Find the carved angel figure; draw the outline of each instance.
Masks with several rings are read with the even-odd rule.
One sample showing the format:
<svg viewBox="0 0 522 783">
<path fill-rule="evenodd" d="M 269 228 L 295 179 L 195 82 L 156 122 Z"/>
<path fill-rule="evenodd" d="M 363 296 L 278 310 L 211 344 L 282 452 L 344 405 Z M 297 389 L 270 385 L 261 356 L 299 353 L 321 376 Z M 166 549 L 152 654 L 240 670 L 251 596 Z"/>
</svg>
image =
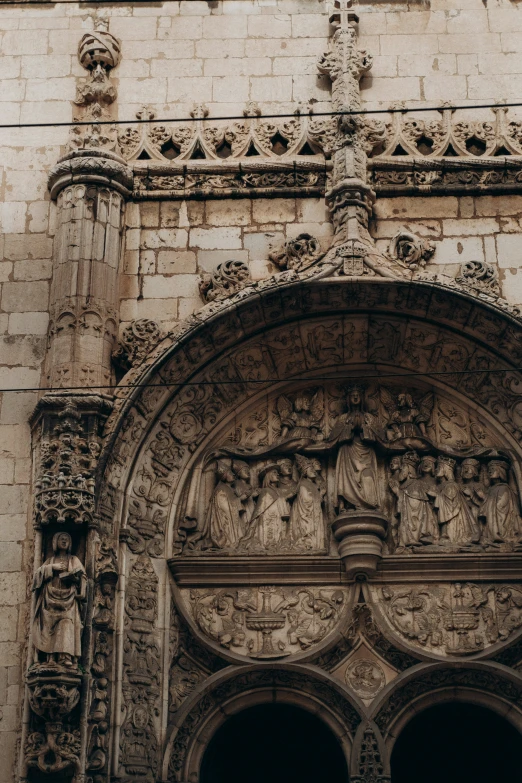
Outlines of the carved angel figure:
<svg viewBox="0 0 522 783">
<path fill-rule="evenodd" d="M 309 390 L 296 396 L 293 403 L 284 394 L 277 399 L 277 409 L 281 423 L 281 440 L 296 439 L 317 439 L 324 410 L 323 397 L 323 391 L 320 389 L 313 394 Z"/>
<path fill-rule="evenodd" d="M 38 568 L 34 576 L 33 589 L 36 593 L 36 603 L 33 626 L 33 640 L 37 663 L 39 653 L 43 653 L 47 661 L 54 662 L 70 667 L 74 667 L 81 655 L 81 644 L 82 622 L 80 614 L 80 604 L 86 600 L 86 572 L 80 560 L 71 554 L 72 542 L 71 536 L 65 532 L 59 532 L 54 535 L 52 542 L 53 555 Z"/>
<path fill-rule="evenodd" d="M 220 549 L 236 548 L 242 536 L 240 521 L 240 501 L 233 487 L 235 476 L 231 467 L 219 460 L 215 471 L 219 481 L 211 497 L 205 522 L 205 529 L 212 545 Z"/>
<path fill-rule="evenodd" d="M 296 459 L 300 475 L 300 479 L 297 488 L 297 494 L 292 506 L 290 520 L 290 538 L 297 547 L 309 550 L 317 550 L 324 549 L 325 539 L 321 488 L 316 484 L 317 474 L 314 463 L 315 461 L 297 454 Z"/>
<path fill-rule="evenodd" d="M 260 470 L 259 477 L 262 487 L 260 491 L 254 511 L 249 530 L 244 539 L 247 546 L 255 542 L 266 549 L 271 549 L 285 542 L 288 537 L 288 523 L 290 516 L 290 505 L 278 487 L 280 476 L 278 464 L 271 463 Z"/>
<path fill-rule="evenodd" d="M 345 508 L 366 509 L 380 507 L 380 498 L 378 488 L 377 461 L 375 451 L 371 445 L 376 439 L 376 422 L 374 416 L 364 410 L 363 394 L 365 389 L 358 385 L 354 385 L 347 390 L 347 412 L 341 415 L 333 428 L 328 441 L 328 446 L 339 446 L 336 465 L 335 484 L 336 507 L 342 512 Z"/>
<path fill-rule="evenodd" d="M 496 543 L 513 542 L 520 541 L 522 537 L 522 520 L 519 514 L 519 508 L 515 494 L 507 482 L 508 478 L 508 467 L 506 463 L 500 460 L 491 460 L 487 467 L 487 474 L 490 485 L 487 495 L 479 511 L 478 516 L 486 521 L 485 538 Z"/>
<path fill-rule="evenodd" d="M 426 423 L 430 420 L 434 402 L 433 393 L 429 392 L 417 404 L 412 395 L 406 392 L 402 392 L 395 397 L 387 388 L 381 386 L 380 391 L 381 400 L 388 412 L 389 416 L 386 428 L 386 434 L 388 441 L 393 442 L 405 440 L 409 440 L 412 448 L 422 448 L 427 437 L 426 432 Z M 420 438 L 422 439 L 421 443 L 416 442 Z"/>
</svg>

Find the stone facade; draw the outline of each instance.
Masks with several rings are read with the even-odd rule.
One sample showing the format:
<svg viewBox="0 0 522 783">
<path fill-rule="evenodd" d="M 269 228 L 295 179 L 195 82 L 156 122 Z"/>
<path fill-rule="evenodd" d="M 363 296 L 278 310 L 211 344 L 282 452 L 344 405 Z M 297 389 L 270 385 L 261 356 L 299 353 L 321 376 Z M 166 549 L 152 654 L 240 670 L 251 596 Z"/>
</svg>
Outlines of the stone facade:
<svg viewBox="0 0 522 783">
<path fill-rule="evenodd" d="M 110 780 L 197 783 L 205 745 L 225 717 L 267 694 L 306 707 L 312 700 L 339 738 L 353 782 L 389 782 L 391 748 L 408 719 L 442 691 L 488 705 L 522 728 L 521 694 L 522 416 L 520 365 L 522 358 L 522 113 L 502 104 L 519 101 L 522 11 L 508 0 L 487 8 L 478 0 L 410 4 L 309 0 L 175 0 L 142 5 L 0 4 L 2 125 L 1 146 L 0 377 L 0 751 L 4 780 L 105 783 Z"/>
</svg>

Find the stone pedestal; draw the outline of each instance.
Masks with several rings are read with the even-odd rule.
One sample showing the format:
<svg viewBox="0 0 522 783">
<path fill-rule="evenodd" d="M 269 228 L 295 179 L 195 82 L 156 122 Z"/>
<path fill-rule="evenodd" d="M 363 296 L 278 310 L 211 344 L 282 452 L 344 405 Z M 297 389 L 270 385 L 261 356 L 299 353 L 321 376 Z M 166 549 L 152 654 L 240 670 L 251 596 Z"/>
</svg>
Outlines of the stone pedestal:
<svg viewBox="0 0 522 783">
<path fill-rule="evenodd" d="M 359 575 L 369 576 L 375 573 L 379 561 L 382 555 L 382 543 L 385 538 L 388 524 L 387 518 L 381 512 L 370 510 L 354 510 L 340 513 L 332 527 L 335 538 L 339 543 L 339 553 L 349 577 L 354 578 Z"/>
</svg>

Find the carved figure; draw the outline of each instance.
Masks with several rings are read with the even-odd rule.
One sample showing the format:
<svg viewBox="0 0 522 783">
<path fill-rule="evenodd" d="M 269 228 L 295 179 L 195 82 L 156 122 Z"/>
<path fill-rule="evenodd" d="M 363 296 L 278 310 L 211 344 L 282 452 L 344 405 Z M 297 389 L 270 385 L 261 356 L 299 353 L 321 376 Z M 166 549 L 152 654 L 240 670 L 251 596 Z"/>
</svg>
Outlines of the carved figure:
<svg viewBox="0 0 522 783">
<path fill-rule="evenodd" d="M 292 505 L 290 520 L 290 539 L 297 546 L 309 550 L 325 549 L 325 536 L 321 492 L 319 486 L 314 482 L 317 477 L 314 461 L 297 454 L 296 459 L 300 476 L 296 497 Z"/>
<path fill-rule="evenodd" d="M 400 492 L 400 477 L 402 465 L 402 458 L 396 455 L 391 458 L 389 466 L 391 475 L 387 485 L 392 496 L 391 511 L 391 523 L 389 529 L 389 537 L 388 546 L 391 551 L 398 546 L 398 503 Z"/>
<path fill-rule="evenodd" d="M 281 440 L 294 439 L 317 439 L 320 429 L 320 424 L 323 414 L 323 393 L 321 389 L 312 394 L 308 391 L 297 395 L 293 403 L 284 394 L 277 399 L 277 408 L 281 422 Z"/>
<path fill-rule="evenodd" d="M 290 508 L 288 502 L 279 489 L 280 474 L 278 464 L 271 463 L 260 470 L 259 477 L 262 485 L 251 522 L 250 530 L 245 538 L 247 544 L 254 541 L 265 548 L 273 548 L 288 540 L 288 523 L 290 516 Z"/>
<path fill-rule="evenodd" d="M 240 501 L 233 487 L 235 476 L 231 467 L 219 460 L 216 469 L 216 475 L 220 479 L 211 498 L 206 517 L 205 528 L 211 544 L 219 549 L 235 548 L 243 535 L 240 522 Z"/>
<path fill-rule="evenodd" d="M 431 543 L 438 538 L 435 516 L 430 504 L 430 497 L 424 479 L 418 477 L 417 470 L 420 460 L 416 452 L 409 452 L 404 455 L 402 462 L 402 468 L 399 476 L 400 484 L 398 498 L 398 513 L 400 521 L 398 532 L 398 547 L 406 547 L 424 543 Z"/>
<path fill-rule="evenodd" d="M 516 630 L 522 626 L 522 592 L 519 588 L 512 586 L 501 586 L 496 589 L 495 594 L 498 618 L 498 633 L 501 640 L 508 639 L 512 632 Z"/>
<path fill-rule="evenodd" d="M 507 482 L 508 470 L 506 463 L 500 460 L 491 460 L 487 467 L 487 474 L 490 484 L 485 500 L 479 510 L 478 516 L 486 521 L 486 538 L 495 543 L 499 543 L 520 541 L 522 534 L 522 520 L 519 514 L 519 509 L 515 494 Z"/>
<path fill-rule="evenodd" d="M 246 462 L 238 460 L 234 460 L 232 464 L 232 469 L 236 477 L 233 484 L 234 491 L 240 502 L 239 512 L 240 518 L 240 525 L 242 536 L 247 532 L 254 510 L 254 492 L 251 482 L 251 472 L 250 467 Z"/>
<path fill-rule="evenodd" d="M 354 385 L 347 390 L 347 412 L 340 416 L 333 428 L 328 441 L 329 446 L 339 445 L 336 465 L 335 484 L 336 507 L 342 512 L 345 508 L 366 509 L 376 509 L 380 504 L 377 475 L 377 461 L 375 451 L 371 445 L 376 439 L 376 426 L 374 417 L 364 410 L 363 394 L 365 389 L 358 385 Z"/>
<path fill-rule="evenodd" d="M 33 642 L 35 647 L 37 663 L 39 653 L 43 653 L 47 661 L 74 667 L 81 655 L 81 635 L 83 626 L 80 611 L 80 604 L 86 600 L 86 572 L 79 559 L 71 554 L 72 542 L 71 536 L 65 532 L 55 533 L 52 541 L 53 555 L 34 573 L 33 590 L 37 592 L 37 596 L 33 626 Z"/>
<path fill-rule="evenodd" d="M 284 458 L 278 461 L 279 477 L 278 486 L 281 494 L 288 500 L 289 500 L 296 496 L 298 484 L 293 477 L 294 471 L 294 467 L 291 459 Z"/>
<path fill-rule="evenodd" d="M 434 504 L 438 512 L 438 521 L 440 528 L 442 542 L 450 542 L 454 544 L 461 544 L 478 543 L 480 536 L 480 532 L 459 485 L 456 481 L 454 476 L 455 460 L 444 455 L 438 457 L 436 470 L 437 486 L 434 492 L 435 499 Z"/>
<path fill-rule="evenodd" d="M 417 404 L 411 394 L 403 392 L 394 397 L 385 387 L 381 387 L 380 392 L 381 400 L 389 414 L 389 418 L 386 430 L 387 441 L 393 442 L 407 440 L 413 448 L 422 448 L 426 440 L 426 424 L 430 419 L 433 408 L 434 400 L 433 393 L 429 392 Z M 418 442 L 420 436 L 422 442 Z"/>
<path fill-rule="evenodd" d="M 480 527 L 478 520 L 479 509 L 485 500 L 486 492 L 484 485 L 480 480 L 480 465 L 479 461 L 473 458 L 467 458 L 462 461 L 460 474 L 461 482 L 461 491 L 465 498 L 479 529 Z"/>
</svg>

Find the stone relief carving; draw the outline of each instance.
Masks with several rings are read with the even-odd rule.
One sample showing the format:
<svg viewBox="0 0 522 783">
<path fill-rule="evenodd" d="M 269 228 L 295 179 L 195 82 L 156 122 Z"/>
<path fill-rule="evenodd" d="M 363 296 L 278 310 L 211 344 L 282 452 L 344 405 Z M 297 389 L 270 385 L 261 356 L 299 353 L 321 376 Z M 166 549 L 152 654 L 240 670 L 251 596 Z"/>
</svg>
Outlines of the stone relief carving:
<svg viewBox="0 0 522 783">
<path fill-rule="evenodd" d="M 357 772 L 356 776 L 351 776 L 352 783 L 389 783 L 390 777 L 383 774 L 384 770 L 381 755 L 375 733 L 369 723 L 363 735 L 359 751 L 359 760 Z"/>
<path fill-rule="evenodd" d="M 226 649 L 256 659 L 270 659 L 283 657 L 311 649 L 324 640 L 339 623 L 344 612 L 347 597 L 346 588 L 315 587 L 261 586 L 254 588 L 193 589 L 182 591 L 183 599 L 198 628 L 204 636 Z"/>
<path fill-rule="evenodd" d="M 386 677 L 381 665 L 375 660 L 358 658 L 353 660 L 346 669 L 345 674 L 345 681 L 362 699 L 373 699 L 377 694 L 386 684 Z"/>
<path fill-rule="evenodd" d="M 123 718 L 120 743 L 120 765 L 127 774 L 149 781 L 156 775 L 158 743 L 155 720 L 159 713 L 159 679 L 161 667 L 159 647 L 156 628 L 158 612 L 158 580 L 150 559 L 142 553 L 133 563 L 130 572 L 126 594 L 125 612 L 127 628 L 124 641 L 123 669 L 125 675 L 123 685 Z"/>
<path fill-rule="evenodd" d="M 275 264 L 278 269 L 283 270 L 292 269 L 298 272 L 304 271 L 321 259 L 323 255 L 319 241 L 308 233 L 302 233 L 295 238 L 287 241 L 282 248 L 269 254 L 269 259 Z"/>
<path fill-rule="evenodd" d="M 157 322 L 151 319 L 138 319 L 131 322 L 122 332 L 117 349 L 113 353 L 113 360 L 124 369 L 128 370 L 134 365 L 139 363 L 153 350 L 163 337 L 162 332 Z"/>
<path fill-rule="evenodd" d="M 35 665 L 44 660 L 47 667 L 54 665 L 76 668 L 81 654 L 81 637 L 83 626 L 79 605 L 86 600 L 86 574 L 82 563 L 77 557 L 71 554 L 72 542 L 71 536 L 65 532 L 59 532 L 54 535 L 52 543 L 53 554 L 34 572 L 33 589 L 36 593 L 36 602 L 35 613 L 32 627 L 35 652 Z"/>
<path fill-rule="evenodd" d="M 89 77 L 78 81 L 75 103 L 80 112 L 76 119 L 83 121 L 92 121 L 91 125 L 80 125 L 72 128 L 69 140 L 69 149 L 100 149 L 120 152 L 117 148 L 118 140 L 116 126 L 100 124 L 96 121 L 111 119 L 110 107 L 115 102 L 117 95 L 116 89 L 110 78 L 110 71 L 119 64 L 121 53 L 121 43 L 116 37 L 109 33 L 107 20 L 97 18 L 94 30 L 83 35 L 78 47 L 78 58 L 80 65 L 88 71 Z"/>
<path fill-rule="evenodd" d="M 339 516 L 373 511 L 390 519 L 385 549 L 395 554 L 500 551 L 522 551 L 522 529 L 517 468 L 474 415 L 430 391 L 399 387 L 330 384 L 282 394 L 246 414 L 245 424 L 239 416 L 227 436 L 203 453 L 184 496 L 185 508 L 180 508 L 178 546 L 187 554 L 211 553 L 253 555 L 292 553 L 313 554 L 331 552 L 329 525 Z M 413 328 L 408 349 L 411 358 L 421 349 L 420 336 Z M 263 436 L 253 441 L 247 431 L 260 423 Z M 394 333 L 386 328 L 387 340 Z"/>
<path fill-rule="evenodd" d="M 431 241 L 418 236 L 403 228 L 397 232 L 391 241 L 388 250 L 390 257 L 400 261 L 413 270 L 420 268 L 425 267 L 435 252 L 435 244 Z"/>
<path fill-rule="evenodd" d="M 467 583 L 387 586 L 382 588 L 372 587 L 372 593 L 388 623 L 409 644 L 440 655 L 463 656 L 475 654 L 500 641 L 507 641 L 515 631 L 522 627 L 522 591 L 517 586 Z"/>
<path fill-rule="evenodd" d="M 247 264 L 241 261 L 230 260 L 219 265 L 213 274 L 206 274 L 200 279 L 199 288 L 202 299 L 207 302 L 226 299 L 235 294 L 251 282 L 250 272 Z"/>
</svg>

